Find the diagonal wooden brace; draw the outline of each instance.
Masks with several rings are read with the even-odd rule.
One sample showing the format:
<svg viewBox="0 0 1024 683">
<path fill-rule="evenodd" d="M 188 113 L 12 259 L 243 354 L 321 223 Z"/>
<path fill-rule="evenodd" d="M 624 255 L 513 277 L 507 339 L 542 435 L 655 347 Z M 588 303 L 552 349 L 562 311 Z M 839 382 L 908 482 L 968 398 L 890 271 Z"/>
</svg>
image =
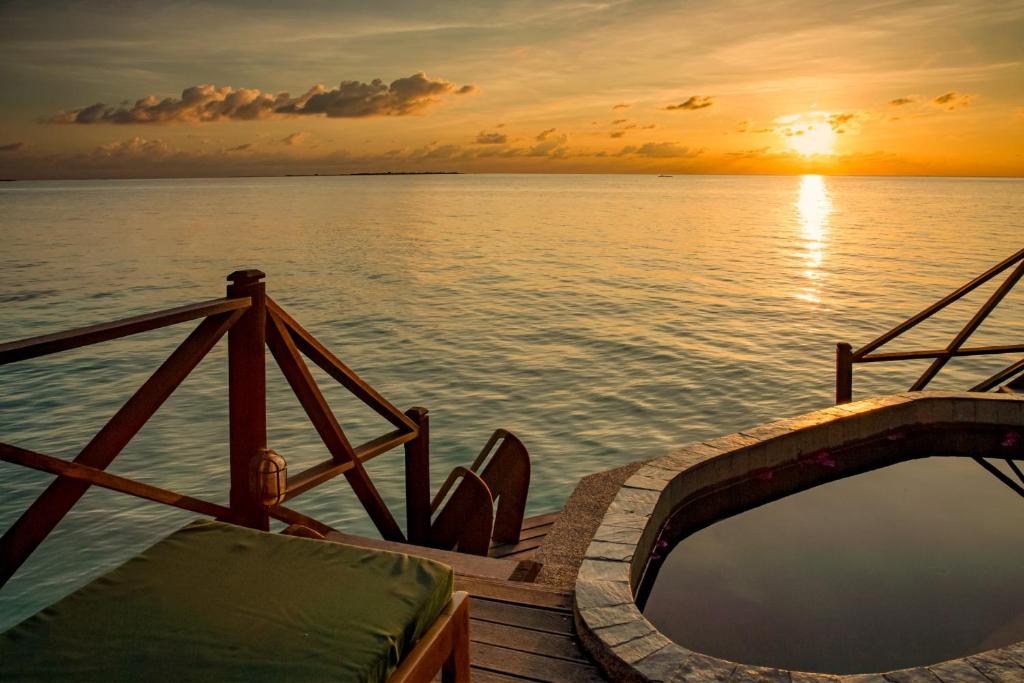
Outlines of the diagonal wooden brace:
<svg viewBox="0 0 1024 683">
<path fill-rule="evenodd" d="M 75 463 L 103 470 L 109 465 L 148 420 L 243 313 L 244 308 L 206 318 L 168 358 L 91 440 L 75 459 Z M 4 585 L 89 488 L 89 482 L 60 478 L 52 482 L 0 539 L 0 586 Z"/>
<path fill-rule="evenodd" d="M 353 467 L 344 472 L 349 483 L 385 540 L 404 541 L 405 537 L 374 485 L 325 399 L 300 354 L 284 322 L 271 307 L 267 308 L 267 343 L 274 358 L 303 408 L 335 461 L 342 463 L 352 462 Z"/>
</svg>

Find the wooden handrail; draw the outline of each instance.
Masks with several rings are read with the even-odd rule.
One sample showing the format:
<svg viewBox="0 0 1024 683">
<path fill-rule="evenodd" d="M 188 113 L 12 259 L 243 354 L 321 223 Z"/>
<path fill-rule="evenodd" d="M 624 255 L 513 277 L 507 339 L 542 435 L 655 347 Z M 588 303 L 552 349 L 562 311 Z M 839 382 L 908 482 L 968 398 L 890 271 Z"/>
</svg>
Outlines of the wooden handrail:
<svg viewBox="0 0 1024 683">
<path fill-rule="evenodd" d="M 0 442 L 0 460 L 111 490 L 159 503 L 224 520 L 231 520 L 233 516 L 231 510 L 227 507 L 112 474 L 100 469 L 74 462 L 67 461 L 44 454 Z"/>
<path fill-rule="evenodd" d="M 1024 344 L 971 347 L 962 347 L 970 337 L 1024 276 L 1024 250 L 1023 248 L 930 306 L 855 351 L 846 343 L 836 344 L 836 404 L 852 401 L 853 365 L 858 364 L 923 359 L 933 359 L 932 363 L 910 387 L 911 391 L 923 390 L 937 374 L 952 358 L 970 356 L 1024 352 Z M 998 286 L 944 349 L 873 353 L 884 344 L 888 343 L 1012 267 L 1013 271 Z M 1024 360 L 1014 364 L 971 388 L 970 391 L 987 391 L 1024 371 Z"/>
<path fill-rule="evenodd" d="M 856 359 L 864 356 L 899 336 L 940 311 L 987 282 L 1019 261 L 1024 260 L 1024 248 L 997 264 L 972 280 L 923 310 L 852 353 Z"/>
<path fill-rule="evenodd" d="M 213 300 L 131 317 L 111 322 L 0 344 L 0 365 L 12 363 L 141 333 L 195 319 L 246 308 L 251 304 L 248 298 L 226 299 Z"/>
<path fill-rule="evenodd" d="M 0 539 L 0 587 L 6 582 L 92 485 L 267 531 L 270 517 L 316 530 L 330 529 L 324 524 L 266 500 L 287 500 L 343 474 L 383 537 L 390 541 L 405 541 L 405 536 L 365 470 L 364 462 L 400 446 L 405 445 L 406 493 L 411 541 L 425 544 L 430 526 L 429 495 L 429 425 L 426 408 L 413 408 L 404 414 L 328 350 L 265 293 L 264 272 L 253 269 L 230 273 L 227 297 L 0 345 L 0 365 L 91 345 L 199 318 L 201 322 L 71 462 L 12 445 L 0 443 L 0 460 L 57 476 Z M 226 334 L 228 338 L 228 377 L 230 444 L 230 503 L 226 507 L 104 471 L 201 360 Z M 295 475 L 268 498 L 252 475 L 267 452 L 265 375 L 267 347 L 330 453 L 330 459 Z M 352 394 L 393 425 L 393 430 L 353 447 L 315 381 L 303 357 L 307 357 Z"/>
<path fill-rule="evenodd" d="M 911 391 L 918 391 L 924 389 L 931 380 L 949 361 L 953 353 L 959 349 L 1024 275 L 1024 260 L 1022 260 L 1006 279 L 992 294 L 965 325 L 961 329 L 947 347 L 944 354 L 935 359 L 932 363 L 911 387 Z"/>
<path fill-rule="evenodd" d="M 936 358 L 947 355 L 951 357 L 962 357 L 982 355 L 990 355 L 1020 352 L 1024 352 L 1024 344 L 1007 345 L 961 348 L 953 352 L 948 352 L 943 349 L 937 349 L 918 351 L 879 353 L 870 354 L 851 361 L 855 363 L 866 363 Z"/>
<path fill-rule="evenodd" d="M 240 317 L 242 309 L 225 312 L 205 319 L 90 441 L 75 459 L 76 463 L 100 469 L 106 468 L 171 394 Z M 90 487 L 87 482 L 58 478 L 44 491 L 0 539 L 0 587 L 5 583 Z"/>
</svg>

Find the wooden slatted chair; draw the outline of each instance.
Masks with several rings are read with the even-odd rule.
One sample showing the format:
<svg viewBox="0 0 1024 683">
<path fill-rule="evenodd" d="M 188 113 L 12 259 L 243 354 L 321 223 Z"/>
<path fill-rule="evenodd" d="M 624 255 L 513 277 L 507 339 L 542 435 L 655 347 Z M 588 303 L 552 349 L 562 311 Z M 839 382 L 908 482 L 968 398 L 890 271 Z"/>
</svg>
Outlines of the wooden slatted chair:
<svg viewBox="0 0 1024 683">
<path fill-rule="evenodd" d="M 492 541 L 503 543 L 519 543 L 530 480 L 530 459 L 527 449 L 515 435 L 503 429 L 496 429 L 469 468 L 457 467 L 452 470 L 431 503 L 431 511 L 434 517 L 429 536 L 429 545 L 436 548 L 486 556 Z"/>
</svg>

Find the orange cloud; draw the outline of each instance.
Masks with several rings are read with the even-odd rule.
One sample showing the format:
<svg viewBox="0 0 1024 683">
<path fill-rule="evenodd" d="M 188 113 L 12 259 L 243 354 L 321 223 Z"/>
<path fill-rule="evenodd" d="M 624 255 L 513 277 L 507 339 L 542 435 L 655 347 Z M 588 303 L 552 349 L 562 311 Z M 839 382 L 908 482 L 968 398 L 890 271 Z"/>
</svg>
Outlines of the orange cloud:
<svg viewBox="0 0 1024 683">
<path fill-rule="evenodd" d="M 617 156 L 637 156 L 651 158 L 693 158 L 698 156 L 705 151 L 702 149 L 695 149 L 672 142 L 667 142 L 655 143 L 649 142 L 639 146 L 628 146 L 623 148 L 618 152 Z"/>
<path fill-rule="evenodd" d="M 158 98 L 152 95 L 138 100 L 132 106 L 109 107 L 102 103 L 58 113 L 49 120 L 54 123 L 73 123 L 77 124 L 106 123 L 124 124 L 237 121 L 295 117 L 309 115 L 333 118 L 362 118 L 416 114 L 437 103 L 442 96 L 471 94 L 477 91 L 476 86 L 466 85 L 458 88 L 447 80 L 430 78 L 421 71 L 408 77 L 396 79 L 387 85 L 378 78 L 368 83 L 343 80 L 337 88 L 329 89 L 322 85 L 316 85 L 299 97 L 293 98 L 287 93 L 269 94 L 256 89 L 199 85 L 184 89 L 180 98 Z"/>
<path fill-rule="evenodd" d="M 505 134 L 497 132 L 488 132 L 482 131 L 477 135 L 476 142 L 478 144 L 504 144 L 508 142 L 508 136 Z"/>
<path fill-rule="evenodd" d="M 714 98 L 710 96 L 703 96 L 695 95 L 678 104 L 666 106 L 664 109 L 668 111 L 683 110 L 696 110 L 710 107 L 714 102 Z"/>
<path fill-rule="evenodd" d="M 969 107 L 974 95 L 960 93 L 956 91 L 950 91 L 931 100 L 931 104 L 942 108 L 948 111 L 953 111 L 957 109 Z"/>
</svg>

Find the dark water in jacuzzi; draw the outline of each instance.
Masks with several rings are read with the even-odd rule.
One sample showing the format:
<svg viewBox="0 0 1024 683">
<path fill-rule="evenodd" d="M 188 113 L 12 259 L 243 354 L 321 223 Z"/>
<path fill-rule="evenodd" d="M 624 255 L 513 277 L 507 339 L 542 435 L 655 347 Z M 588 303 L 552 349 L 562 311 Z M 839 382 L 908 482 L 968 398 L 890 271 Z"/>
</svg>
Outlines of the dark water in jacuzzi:
<svg viewBox="0 0 1024 683">
<path fill-rule="evenodd" d="M 713 524 L 680 541 L 665 559 L 643 611 L 664 634 L 687 648 L 737 662 L 829 673 L 877 672 L 943 661 L 1024 640 L 1024 498 L 970 458 L 932 457 L 908 461 L 808 489 Z M 1011 478 L 1016 476 L 1004 461 L 988 460 Z"/>
</svg>

